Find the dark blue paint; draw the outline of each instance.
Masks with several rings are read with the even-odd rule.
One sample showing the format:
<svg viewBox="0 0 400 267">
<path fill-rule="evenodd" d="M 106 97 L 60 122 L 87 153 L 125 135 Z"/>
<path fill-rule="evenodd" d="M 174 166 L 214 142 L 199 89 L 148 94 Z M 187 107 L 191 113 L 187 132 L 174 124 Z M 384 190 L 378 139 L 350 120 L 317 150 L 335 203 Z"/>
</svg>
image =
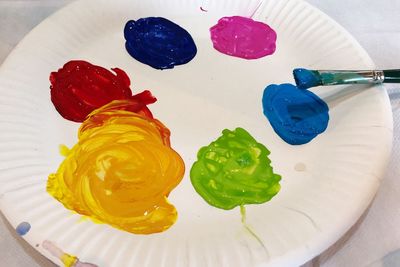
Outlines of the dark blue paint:
<svg viewBox="0 0 400 267">
<path fill-rule="evenodd" d="M 329 109 L 326 103 L 316 95 L 310 91 L 302 90 L 291 84 L 283 84 L 279 85 L 269 85 L 264 91 L 262 102 L 263 106 L 264 114 L 268 119 L 276 133 L 286 142 L 293 145 L 301 145 L 309 142 L 319 134 L 325 131 L 327 127 L 329 119 Z"/>
<path fill-rule="evenodd" d="M 30 228 L 31 230 L 31 225 L 27 222 L 23 222 L 21 223 L 17 226 L 16 231 L 18 234 L 22 236 L 29 232 Z"/>
<path fill-rule="evenodd" d="M 177 65 L 185 64 L 194 58 L 197 52 L 196 46 L 190 34 L 184 29 L 178 25 L 162 17 L 148 17 L 146 18 L 142 18 L 136 21 L 132 20 L 128 21 L 125 26 L 124 33 L 126 41 L 125 45 L 129 54 L 137 60 L 154 68 L 159 69 L 169 69 Z"/>
<path fill-rule="evenodd" d="M 298 88 L 303 89 L 307 89 L 313 87 L 318 86 L 322 84 L 321 78 L 318 72 L 305 69 L 301 68 L 293 69 L 293 73 L 296 84 Z"/>
</svg>

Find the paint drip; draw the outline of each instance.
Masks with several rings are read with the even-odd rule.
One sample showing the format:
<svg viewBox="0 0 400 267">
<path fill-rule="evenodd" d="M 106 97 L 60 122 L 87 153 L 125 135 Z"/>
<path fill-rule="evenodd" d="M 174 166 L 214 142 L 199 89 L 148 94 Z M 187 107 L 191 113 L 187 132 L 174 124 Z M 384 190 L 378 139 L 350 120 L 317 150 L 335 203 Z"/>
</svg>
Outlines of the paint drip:
<svg viewBox="0 0 400 267">
<path fill-rule="evenodd" d="M 197 155 L 197 160 L 193 165 L 190 173 L 191 181 L 195 189 L 206 202 L 215 207 L 227 210 L 246 204 L 260 204 L 268 201 L 279 192 L 281 176 L 273 172 L 268 156 L 270 152 L 265 146 L 257 142 L 247 131 L 242 128 L 237 128 L 232 131 L 227 129 L 223 130 L 221 137 L 214 141 L 209 145 L 201 148 Z"/>
<path fill-rule="evenodd" d="M 307 143 L 326 130 L 329 119 L 329 109 L 327 104 L 315 94 L 307 90 L 302 90 L 291 84 L 273 85 L 266 86 L 264 92 L 262 102 L 264 113 L 276 133 L 286 142 L 293 145 L 299 145 Z"/>
<path fill-rule="evenodd" d="M 173 22 L 165 18 L 159 17 L 148 17 L 146 18 L 142 18 L 136 21 L 132 20 L 128 21 L 125 26 L 124 33 L 126 41 L 125 45 L 128 52 L 135 59 L 156 69 L 170 69 L 177 65 L 186 64 L 194 58 L 197 52 L 197 49 L 193 39 L 187 31 Z"/>
<path fill-rule="evenodd" d="M 241 205 L 240 208 L 241 220 L 242 224 L 244 227 L 253 238 L 261 245 L 267 256 L 269 259 L 269 253 L 264 243 L 261 238 L 257 235 L 250 225 L 247 224 L 246 219 L 247 221 L 246 209 L 244 205 Z"/>
<path fill-rule="evenodd" d="M 50 77 L 51 87 L 50 85 L 51 99 L 56 109 L 65 119 L 77 122 L 82 122 L 90 112 L 114 100 L 129 99 L 132 106 L 128 108 L 134 112 L 145 114 L 151 117 L 151 113 L 146 105 L 153 103 L 157 100 L 147 90 L 141 93 L 133 96 L 130 88 L 130 79 L 124 71 L 118 68 L 113 68 L 112 72 L 102 67 L 94 65 L 88 62 L 80 60 L 74 60 L 68 62 L 56 72 L 51 72 Z"/>
<path fill-rule="evenodd" d="M 170 131 L 159 121 L 151 117 L 132 112 L 128 108 L 133 100 L 117 100 L 92 112 L 82 124 L 78 134 L 78 143 L 69 151 L 64 150 L 65 158 L 56 173 L 50 175 L 47 184 L 47 191 L 67 208 L 89 217 L 95 221 L 109 224 L 113 227 L 133 233 L 146 234 L 161 232 L 173 225 L 177 217 L 177 212 L 174 206 L 169 203 L 167 197 L 182 179 L 184 172 L 184 163 L 181 157 L 170 147 Z"/>
<path fill-rule="evenodd" d="M 250 18 L 238 16 L 234 16 L 230 17 L 224 17 L 219 20 L 217 24 L 210 28 L 211 38 L 214 48 L 220 52 L 232 56 L 247 59 L 257 59 L 274 53 L 276 49 L 276 44 L 277 34 L 272 28 L 263 22 L 255 21 Z"/>
</svg>

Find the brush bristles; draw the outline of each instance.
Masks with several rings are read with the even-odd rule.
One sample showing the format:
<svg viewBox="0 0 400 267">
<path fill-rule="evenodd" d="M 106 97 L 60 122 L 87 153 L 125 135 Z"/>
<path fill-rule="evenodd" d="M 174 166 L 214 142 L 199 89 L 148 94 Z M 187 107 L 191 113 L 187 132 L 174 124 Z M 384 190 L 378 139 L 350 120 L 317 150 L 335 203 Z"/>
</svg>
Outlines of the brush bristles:
<svg viewBox="0 0 400 267">
<path fill-rule="evenodd" d="M 298 68 L 293 70 L 293 74 L 297 87 L 301 89 L 306 89 L 317 86 L 322 85 L 322 82 L 321 77 L 318 71 L 304 69 L 302 68 Z"/>
</svg>

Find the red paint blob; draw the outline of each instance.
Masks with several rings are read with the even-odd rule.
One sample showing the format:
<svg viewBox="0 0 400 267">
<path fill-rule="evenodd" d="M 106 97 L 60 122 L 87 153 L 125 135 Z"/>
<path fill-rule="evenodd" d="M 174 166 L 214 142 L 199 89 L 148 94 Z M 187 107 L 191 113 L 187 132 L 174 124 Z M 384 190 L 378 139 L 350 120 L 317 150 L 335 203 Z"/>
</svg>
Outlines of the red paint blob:
<svg viewBox="0 0 400 267">
<path fill-rule="evenodd" d="M 79 60 L 68 61 L 59 71 L 50 73 L 50 80 L 51 84 L 50 88 L 51 96 L 51 100 L 59 114 L 66 119 L 77 122 L 83 122 L 89 113 L 98 108 L 114 100 L 130 99 L 134 100 L 131 107 L 127 108 L 130 111 L 142 114 L 152 118 L 153 117 L 146 105 L 156 102 L 156 98 L 151 95 L 150 91 L 145 91 L 133 96 L 130 87 L 130 80 L 127 74 L 122 70 L 118 68 L 113 68 L 112 72 L 102 67 L 94 65 L 88 62 Z"/>
</svg>

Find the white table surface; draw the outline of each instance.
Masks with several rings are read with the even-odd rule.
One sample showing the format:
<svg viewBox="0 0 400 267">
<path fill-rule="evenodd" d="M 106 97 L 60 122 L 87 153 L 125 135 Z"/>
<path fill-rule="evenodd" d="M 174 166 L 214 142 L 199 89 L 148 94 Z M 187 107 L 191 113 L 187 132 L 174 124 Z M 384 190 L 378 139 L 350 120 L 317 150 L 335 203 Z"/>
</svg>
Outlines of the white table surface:
<svg viewBox="0 0 400 267">
<path fill-rule="evenodd" d="M 400 266 L 400 103 L 400 85 L 391 85 L 387 87 L 391 101 L 394 119 L 394 137 L 393 150 L 387 172 L 376 197 L 369 211 L 356 227 L 349 233 L 345 239 L 320 257 L 315 259 L 309 266 L 337 267 L 396 267 Z M 307 0 L 322 10 L 346 28 L 361 44 L 367 51 L 375 62 L 378 68 L 400 68 L 400 0 Z M 51 14 L 73 0 L 27 0 L 23 1 L 15 0 L 8 1 L 0 0 L 0 65 L 17 43 L 36 25 Z M 15 267 L 48 267 L 56 266 L 40 255 L 16 234 L 3 217 L 0 215 L 0 266 Z"/>
</svg>

